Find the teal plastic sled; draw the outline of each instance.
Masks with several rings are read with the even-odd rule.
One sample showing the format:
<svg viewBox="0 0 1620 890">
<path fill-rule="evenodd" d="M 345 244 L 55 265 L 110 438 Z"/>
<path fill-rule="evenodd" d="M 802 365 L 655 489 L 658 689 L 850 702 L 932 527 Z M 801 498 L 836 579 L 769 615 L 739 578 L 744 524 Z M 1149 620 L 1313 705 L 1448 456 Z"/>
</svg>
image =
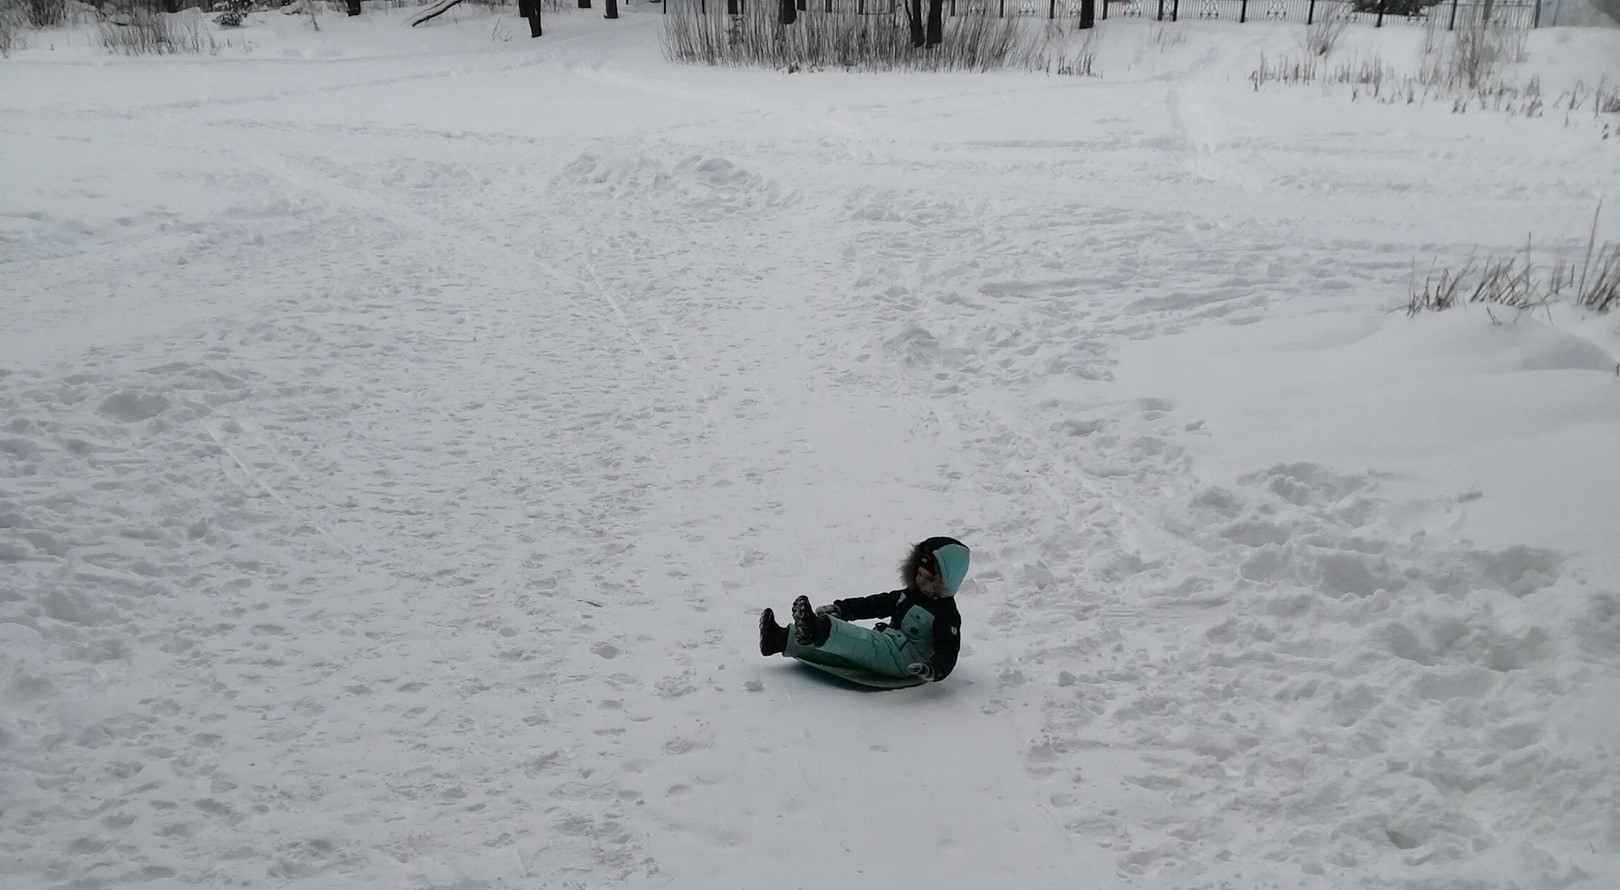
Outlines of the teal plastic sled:
<svg viewBox="0 0 1620 890">
<path fill-rule="evenodd" d="M 821 663 L 804 659 L 795 659 L 798 663 L 853 684 L 870 689 L 883 690 L 905 688 L 923 685 L 926 681 L 914 676 L 899 678 L 875 673 L 860 667 L 840 664 Z"/>
</svg>

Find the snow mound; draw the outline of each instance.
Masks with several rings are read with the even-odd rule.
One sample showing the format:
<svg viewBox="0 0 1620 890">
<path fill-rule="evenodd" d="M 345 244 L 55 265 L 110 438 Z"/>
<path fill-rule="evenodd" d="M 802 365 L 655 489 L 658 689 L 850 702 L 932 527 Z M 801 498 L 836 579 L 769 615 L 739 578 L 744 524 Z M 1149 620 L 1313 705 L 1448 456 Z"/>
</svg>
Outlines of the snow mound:
<svg viewBox="0 0 1620 890">
<path fill-rule="evenodd" d="M 73 252 L 94 230 L 90 225 L 76 218 L 65 218 L 43 211 L 30 211 L 0 216 L 0 248 L 13 257 L 28 258 L 59 256 Z"/>
<path fill-rule="evenodd" d="M 1417 316 L 1404 325 L 1386 326 L 1379 336 L 1390 355 L 1406 352 L 1450 365 L 1454 374 L 1466 371 L 1495 372 L 1536 371 L 1596 371 L 1614 374 L 1617 360 L 1595 342 L 1576 333 L 1551 326 L 1536 314 L 1498 307 L 1471 306 L 1466 308 Z"/>
<path fill-rule="evenodd" d="M 398 159 L 389 166 L 382 180 L 391 186 L 416 191 L 463 188 L 489 185 L 489 176 L 464 163 L 433 161 L 416 158 Z"/>
<path fill-rule="evenodd" d="M 848 198 L 843 212 L 846 219 L 855 222 L 880 223 L 899 223 L 910 227 L 931 229 L 941 226 L 972 223 L 978 218 L 965 203 L 923 192 L 903 191 L 892 189 L 876 189 L 861 192 Z"/>
<path fill-rule="evenodd" d="M 938 361 L 942 350 L 939 340 L 930 332 L 919 324 L 911 323 L 884 341 L 883 346 L 887 352 L 902 362 L 909 365 L 929 365 Z"/>
<path fill-rule="evenodd" d="M 671 203 L 689 217 L 714 218 L 744 212 L 776 209 L 797 203 L 800 196 L 796 191 L 786 191 L 770 179 L 723 157 L 693 154 L 671 161 L 652 155 L 657 149 L 649 147 L 646 153 L 631 153 L 620 150 L 582 154 L 561 170 L 554 182 L 556 188 L 626 205 Z"/>
</svg>

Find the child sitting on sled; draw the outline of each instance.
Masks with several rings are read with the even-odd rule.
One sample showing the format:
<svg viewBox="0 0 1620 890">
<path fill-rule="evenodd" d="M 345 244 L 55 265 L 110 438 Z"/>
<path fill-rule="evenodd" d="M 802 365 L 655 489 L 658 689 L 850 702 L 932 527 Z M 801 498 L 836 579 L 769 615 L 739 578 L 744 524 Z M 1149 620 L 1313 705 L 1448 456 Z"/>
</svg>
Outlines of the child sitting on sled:
<svg viewBox="0 0 1620 890">
<path fill-rule="evenodd" d="M 933 537 L 915 545 L 901 566 L 902 589 L 859 598 L 841 599 L 814 609 L 806 596 L 799 596 L 792 605 L 792 629 L 777 625 L 772 609 L 763 610 L 759 622 L 761 655 L 780 655 L 822 664 L 861 669 L 885 678 L 915 678 L 923 682 L 943 680 L 956 665 L 960 644 L 960 615 L 953 598 L 965 577 L 969 563 L 969 549 L 959 541 L 949 537 Z M 878 618 L 887 619 L 870 629 L 849 622 Z"/>
</svg>

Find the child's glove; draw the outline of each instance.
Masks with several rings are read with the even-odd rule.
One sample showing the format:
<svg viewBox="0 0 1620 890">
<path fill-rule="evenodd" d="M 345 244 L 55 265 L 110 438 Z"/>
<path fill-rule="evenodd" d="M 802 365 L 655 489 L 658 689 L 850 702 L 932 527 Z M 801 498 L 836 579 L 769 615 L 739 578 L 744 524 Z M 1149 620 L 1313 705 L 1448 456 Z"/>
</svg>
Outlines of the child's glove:
<svg viewBox="0 0 1620 890">
<path fill-rule="evenodd" d="M 831 618 L 842 618 L 841 613 L 836 603 L 829 603 L 816 608 L 815 615 Z"/>
<path fill-rule="evenodd" d="M 908 665 L 908 672 L 926 682 L 932 682 L 935 678 L 935 672 L 933 667 L 930 663 L 919 662 Z"/>
</svg>

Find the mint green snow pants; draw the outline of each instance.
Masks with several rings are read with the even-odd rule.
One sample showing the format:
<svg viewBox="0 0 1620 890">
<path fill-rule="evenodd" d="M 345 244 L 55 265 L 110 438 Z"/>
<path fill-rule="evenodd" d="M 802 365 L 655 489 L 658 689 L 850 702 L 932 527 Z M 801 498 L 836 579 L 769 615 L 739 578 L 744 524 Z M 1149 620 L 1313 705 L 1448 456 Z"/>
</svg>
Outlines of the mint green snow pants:
<svg viewBox="0 0 1620 890">
<path fill-rule="evenodd" d="M 794 634 L 790 633 L 784 652 L 786 656 L 828 665 L 866 670 L 879 675 L 903 679 L 909 676 L 909 664 L 927 660 L 928 653 L 921 652 L 920 647 L 899 630 L 892 628 L 881 630 L 872 629 L 833 618 L 828 639 L 819 647 L 800 645 Z"/>
</svg>

